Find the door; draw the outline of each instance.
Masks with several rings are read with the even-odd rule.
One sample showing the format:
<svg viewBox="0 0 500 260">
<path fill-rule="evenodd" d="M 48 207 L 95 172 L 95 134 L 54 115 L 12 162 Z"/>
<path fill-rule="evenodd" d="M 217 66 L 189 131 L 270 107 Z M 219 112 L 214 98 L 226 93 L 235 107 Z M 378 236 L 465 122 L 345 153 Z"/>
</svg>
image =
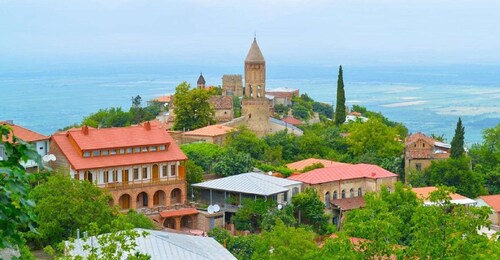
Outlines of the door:
<svg viewBox="0 0 500 260">
<path fill-rule="evenodd" d="M 122 180 L 123 184 L 128 184 L 129 178 L 129 170 L 127 169 L 128 170 L 123 170 L 122 173 Z"/>
<path fill-rule="evenodd" d="M 158 182 L 159 180 L 159 168 L 157 164 L 154 164 L 152 169 L 153 171 L 153 182 Z"/>
</svg>

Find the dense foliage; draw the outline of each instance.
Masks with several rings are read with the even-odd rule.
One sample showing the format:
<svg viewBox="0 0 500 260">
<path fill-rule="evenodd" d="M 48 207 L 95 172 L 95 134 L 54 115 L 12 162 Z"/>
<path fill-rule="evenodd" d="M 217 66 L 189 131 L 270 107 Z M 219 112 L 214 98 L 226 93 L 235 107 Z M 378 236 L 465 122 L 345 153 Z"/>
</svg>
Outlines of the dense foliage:
<svg viewBox="0 0 500 260">
<path fill-rule="evenodd" d="M 464 154 L 464 140 L 465 130 L 462 124 L 461 118 L 459 118 L 457 124 L 455 131 L 455 134 L 451 142 L 451 149 L 450 156 L 451 158 L 456 159 L 460 157 Z"/>
<path fill-rule="evenodd" d="M 190 89 L 190 84 L 184 82 L 176 87 L 176 91 L 174 95 L 174 110 L 175 116 L 173 128 L 175 130 L 191 130 L 203 127 L 215 123 L 214 114 L 214 110 L 209 103 L 210 93 L 204 89 L 196 88 Z"/>
<path fill-rule="evenodd" d="M 343 77 L 343 73 L 342 66 L 339 66 L 338 78 L 337 83 L 337 95 L 336 102 L 335 115 L 334 120 L 336 125 L 340 125 L 344 123 L 346 119 L 346 108 L 345 101 L 346 103 Z"/>
</svg>

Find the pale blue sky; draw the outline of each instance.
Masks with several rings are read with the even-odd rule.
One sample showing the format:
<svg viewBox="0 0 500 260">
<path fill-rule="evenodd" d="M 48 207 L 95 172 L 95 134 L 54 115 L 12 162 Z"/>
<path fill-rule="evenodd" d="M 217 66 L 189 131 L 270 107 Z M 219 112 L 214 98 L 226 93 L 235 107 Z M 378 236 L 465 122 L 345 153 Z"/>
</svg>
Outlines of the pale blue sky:
<svg viewBox="0 0 500 260">
<path fill-rule="evenodd" d="M 340 64 L 419 64 L 464 63 L 500 64 L 500 1 L 484 0 L 375 0 L 371 1 L 351 0 L 337 1 L 315 0 L 259 0 L 247 1 L 225 0 L 185 0 L 169 1 L 147 0 L 31 0 L 0 0 L 0 62 L 27 62 L 31 60 L 64 60 L 69 62 L 84 60 L 106 60 L 110 61 L 133 60 L 144 62 L 159 61 L 175 64 L 240 65 L 249 48 L 255 30 L 266 61 L 274 63 L 298 65 L 305 64 L 323 65 Z"/>
</svg>

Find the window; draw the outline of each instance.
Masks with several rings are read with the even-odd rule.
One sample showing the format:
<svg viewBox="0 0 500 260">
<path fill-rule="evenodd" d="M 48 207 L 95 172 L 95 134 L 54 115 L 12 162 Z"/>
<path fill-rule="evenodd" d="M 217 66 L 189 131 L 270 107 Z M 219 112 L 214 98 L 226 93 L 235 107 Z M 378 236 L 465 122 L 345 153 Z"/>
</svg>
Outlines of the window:
<svg viewBox="0 0 500 260">
<path fill-rule="evenodd" d="M 102 150 L 101 154 L 104 155 L 102 156 L 108 155 L 108 150 Z"/>
<path fill-rule="evenodd" d="M 85 151 L 83 154 L 83 157 L 90 157 L 90 152 L 89 151 Z"/>
<path fill-rule="evenodd" d="M 117 154 L 117 150 L 116 149 L 112 149 L 110 150 L 109 151 L 110 155 L 116 155 Z"/>
<path fill-rule="evenodd" d="M 86 171 L 84 174 L 84 179 L 90 182 L 94 181 L 93 180 L 93 176 L 91 172 L 90 171 Z"/>
<path fill-rule="evenodd" d="M 416 165 L 415 166 L 417 171 L 421 171 L 422 170 L 422 166 L 421 163 L 416 163 Z"/>
<path fill-rule="evenodd" d="M 177 170 L 177 166 L 176 164 L 172 164 L 170 167 L 170 174 L 171 176 L 175 176 L 177 175 L 176 168 Z"/>
<path fill-rule="evenodd" d="M 109 171 L 105 170 L 107 171 L 103 171 L 103 181 L 104 183 L 108 183 L 109 179 Z"/>
<path fill-rule="evenodd" d="M 299 188 L 298 187 L 294 187 L 292 190 L 292 196 L 293 196 L 299 193 Z"/>
<path fill-rule="evenodd" d="M 155 146 L 151 146 L 150 149 L 151 152 L 153 152 L 157 151 L 157 147 Z"/>
<path fill-rule="evenodd" d="M 94 152 L 93 150 L 93 156 L 100 156 L 100 151 L 99 150 L 95 150 Z"/>
<path fill-rule="evenodd" d="M 134 149 L 134 153 L 139 153 L 140 152 L 140 148 L 139 147 L 135 147 Z"/>
<path fill-rule="evenodd" d="M 354 190 L 352 187 L 350 190 L 350 197 L 353 198 L 355 193 L 354 194 Z"/>
<path fill-rule="evenodd" d="M 339 192 L 335 191 L 333 193 L 333 199 L 338 199 L 338 193 Z"/>
<path fill-rule="evenodd" d="M 126 151 L 127 154 L 132 153 L 132 148 L 127 148 Z"/>
<path fill-rule="evenodd" d="M 346 198 L 345 190 L 342 190 L 341 198 L 343 199 Z"/>
<path fill-rule="evenodd" d="M 360 186 L 358 189 L 358 197 L 361 197 L 362 195 L 362 189 Z"/>
<path fill-rule="evenodd" d="M 139 170 L 138 168 L 134 168 L 133 171 L 133 176 L 134 180 L 140 179 L 139 178 Z"/>
<path fill-rule="evenodd" d="M 145 168 L 142 168 L 142 179 L 147 179 L 148 177 L 148 171 L 147 167 L 143 167 Z"/>
<path fill-rule="evenodd" d="M 119 153 L 122 154 L 126 153 L 125 152 L 125 150 L 126 149 L 123 148 L 119 149 Z"/>
<path fill-rule="evenodd" d="M 165 145 L 161 145 L 160 147 L 159 145 L 159 150 L 162 151 L 166 149 L 166 146 Z"/>
<path fill-rule="evenodd" d="M 425 143 L 421 144 L 423 145 L 423 148 L 425 148 Z"/>
<path fill-rule="evenodd" d="M 113 170 L 113 182 L 117 182 L 118 180 L 118 170 Z"/>
<path fill-rule="evenodd" d="M 325 197 L 325 206 L 328 208 L 330 208 L 330 193 L 328 192 L 326 192 Z"/>
<path fill-rule="evenodd" d="M 143 152 L 147 152 L 148 150 L 148 148 L 146 147 L 142 147 L 141 151 Z"/>
<path fill-rule="evenodd" d="M 162 177 L 167 177 L 168 175 L 168 169 L 167 165 L 163 165 L 162 168 Z"/>
</svg>

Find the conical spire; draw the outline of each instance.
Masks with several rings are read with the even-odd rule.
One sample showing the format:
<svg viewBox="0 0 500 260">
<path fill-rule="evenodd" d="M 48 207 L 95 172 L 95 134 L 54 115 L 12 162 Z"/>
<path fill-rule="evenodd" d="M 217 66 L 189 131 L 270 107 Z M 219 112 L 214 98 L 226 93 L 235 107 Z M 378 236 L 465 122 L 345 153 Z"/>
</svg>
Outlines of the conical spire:
<svg viewBox="0 0 500 260">
<path fill-rule="evenodd" d="M 203 86 L 206 82 L 201 72 L 200 75 L 197 81 L 197 83 L 198 85 L 203 84 Z"/>
<path fill-rule="evenodd" d="M 245 60 L 245 62 L 265 62 L 264 58 L 257 43 L 256 39 L 254 36 L 254 40 L 249 51 L 247 56 Z"/>
</svg>

